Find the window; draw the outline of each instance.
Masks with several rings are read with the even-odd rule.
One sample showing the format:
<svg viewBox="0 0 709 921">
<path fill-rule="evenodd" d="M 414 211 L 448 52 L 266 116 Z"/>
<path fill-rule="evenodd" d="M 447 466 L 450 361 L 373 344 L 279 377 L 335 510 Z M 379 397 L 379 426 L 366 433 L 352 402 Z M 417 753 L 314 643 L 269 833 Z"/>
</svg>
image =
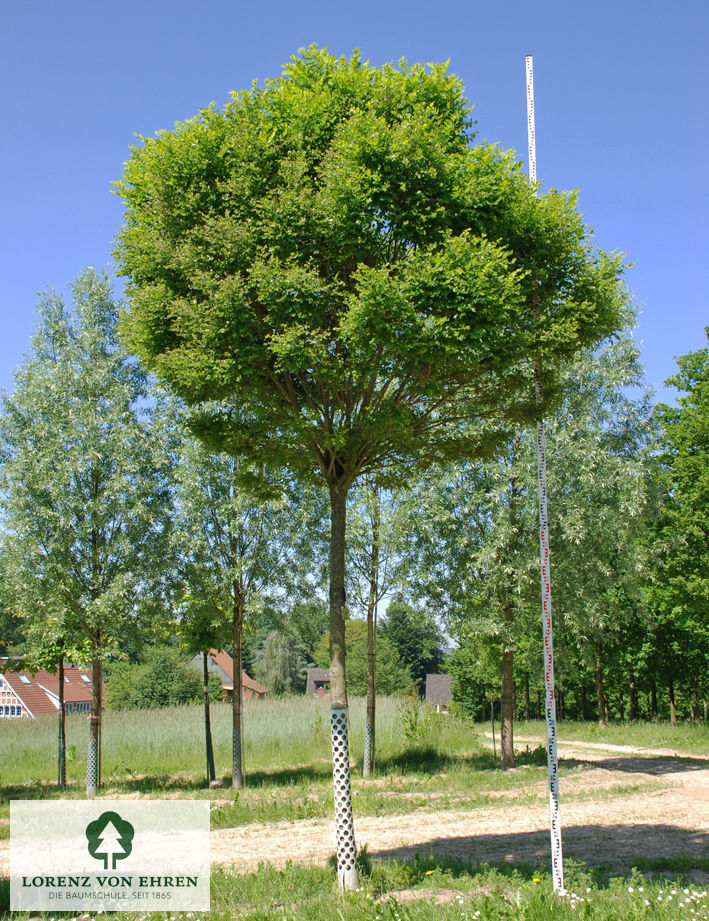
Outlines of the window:
<svg viewBox="0 0 709 921">
<path fill-rule="evenodd" d="M 29 677 L 23 673 L 19 673 L 19 677 L 23 684 L 30 684 L 31 682 Z"/>
<path fill-rule="evenodd" d="M 80 677 L 84 682 L 88 682 L 90 681 L 89 677 L 85 674 L 84 673 L 80 673 Z"/>
</svg>

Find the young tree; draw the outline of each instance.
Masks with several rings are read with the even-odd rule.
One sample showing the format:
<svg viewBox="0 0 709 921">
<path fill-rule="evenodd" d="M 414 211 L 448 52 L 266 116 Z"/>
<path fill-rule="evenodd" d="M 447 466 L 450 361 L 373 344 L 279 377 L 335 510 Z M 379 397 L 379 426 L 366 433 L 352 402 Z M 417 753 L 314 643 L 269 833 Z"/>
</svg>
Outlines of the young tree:
<svg viewBox="0 0 709 921">
<path fill-rule="evenodd" d="M 39 302 L 39 324 L 32 341 L 32 350 L 17 371 L 14 395 L 3 397 L 0 430 L 3 457 L 1 497 L 7 539 L 5 549 L 15 604 L 41 642 L 34 652 L 55 648 L 60 662 L 62 649 L 70 647 L 92 663 L 93 677 L 87 776 L 87 795 L 95 794 L 100 781 L 100 729 L 104 658 L 121 655 L 121 639 L 154 595 L 160 579 L 167 519 L 166 495 L 158 461 L 158 450 L 139 404 L 146 392 L 146 375 L 119 352 L 114 332 L 118 308 L 108 278 L 89 268 L 72 285 L 73 302 L 68 308 L 57 294 L 46 293 Z"/>
<path fill-rule="evenodd" d="M 376 644 L 379 603 L 400 577 L 400 554 L 403 541 L 406 515 L 401 500 L 401 492 L 383 488 L 370 478 L 363 476 L 355 493 L 348 514 L 348 530 L 347 561 L 349 565 L 348 584 L 354 603 L 367 613 L 367 677 L 365 735 L 363 763 L 363 776 L 368 777 L 374 772 L 376 739 Z"/>
<path fill-rule="evenodd" d="M 203 628 L 203 639 L 220 632 L 219 625 L 225 627 L 232 647 L 234 683 L 232 701 L 232 787 L 243 787 L 242 714 L 241 680 L 243 625 L 248 612 L 261 605 L 285 578 L 284 571 L 292 553 L 288 540 L 297 516 L 284 493 L 284 484 L 236 457 L 211 452 L 191 437 L 179 408 L 166 406 L 165 424 L 173 431 L 174 450 L 175 548 L 180 582 L 201 612 L 199 623 Z"/>
<path fill-rule="evenodd" d="M 553 395 L 559 362 L 618 327 L 625 299 L 619 259 L 594 251 L 571 196 L 552 191 L 537 197 L 513 156 L 492 146 L 472 146 L 470 109 L 459 82 L 441 65 L 370 68 L 357 54 L 346 60 L 311 47 L 286 64 L 283 76 L 251 91 L 235 93 L 224 110 L 205 109 L 194 119 L 133 149 L 118 190 L 127 208 L 116 254 L 129 283 L 131 306 L 124 316 L 124 336 L 145 362 L 192 404 L 204 405 L 202 430 L 232 453 L 287 465 L 304 477 L 318 473 L 327 484 L 331 506 L 330 578 L 332 735 L 340 885 L 354 888 L 358 880 L 350 795 L 344 648 L 346 500 L 350 486 L 362 474 L 394 461 L 403 475 L 436 459 L 479 451 L 493 439 L 494 426 L 461 428 L 461 419 L 521 418 L 537 412 L 533 385 L 537 365 L 545 399 Z"/>
<path fill-rule="evenodd" d="M 190 656 L 202 655 L 202 686 L 204 713 L 206 769 L 207 784 L 212 783 L 216 778 L 211 727 L 209 656 L 210 650 L 224 648 L 227 630 L 220 611 L 212 606 L 207 599 L 190 594 L 189 588 L 182 599 L 178 628 L 183 644 Z"/>
<path fill-rule="evenodd" d="M 636 615 L 643 567 L 639 541 L 651 507 L 649 448 L 650 412 L 647 397 L 632 398 L 626 391 L 643 380 L 637 348 L 628 336 L 593 353 L 583 353 L 567 373 L 564 400 L 548 420 L 550 525 L 555 559 L 554 576 L 557 617 L 557 658 L 573 662 L 575 669 L 592 666 L 598 675 L 600 718 L 605 719 L 603 660 L 621 626 Z M 514 695 L 513 663 L 517 644 L 527 646 L 527 638 L 538 636 L 538 550 L 535 511 L 537 493 L 535 443 L 528 429 L 514 431 L 496 457 L 479 464 L 463 463 L 435 472 L 416 489 L 412 501 L 423 510 L 408 546 L 411 585 L 414 595 L 446 614 L 453 634 L 464 648 L 476 639 L 495 637 L 502 646 L 502 702 L 501 751 L 503 768 L 514 764 L 513 735 Z"/>
</svg>

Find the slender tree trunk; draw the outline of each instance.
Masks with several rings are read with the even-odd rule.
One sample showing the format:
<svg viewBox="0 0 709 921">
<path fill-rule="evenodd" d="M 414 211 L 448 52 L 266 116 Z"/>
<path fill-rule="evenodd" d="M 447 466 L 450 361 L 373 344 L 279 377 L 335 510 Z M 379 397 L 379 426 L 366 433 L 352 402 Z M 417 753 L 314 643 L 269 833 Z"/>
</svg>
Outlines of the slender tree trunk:
<svg viewBox="0 0 709 921">
<path fill-rule="evenodd" d="M 505 770 L 514 766 L 513 722 L 514 714 L 514 693 L 513 662 L 515 646 L 504 647 L 502 666 L 501 709 L 501 767 Z"/>
<path fill-rule="evenodd" d="M 204 651 L 203 656 L 203 682 L 204 704 L 205 735 L 206 753 L 207 781 L 208 784 L 215 780 L 215 773 L 210 715 L 209 684 L 208 651 Z"/>
<path fill-rule="evenodd" d="M 376 641 L 377 599 L 379 587 L 380 516 L 380 499 L 379 488 L 375 486 L 375 505 L 372 523 L 372 538 L 369 593 L 367 615 L 367 689 L 363 777 L 369 777 L 375 769 L 376 713 Z"/>
<path fill-rule="evenodd" d="M 596 685 L 598 713 L 598 721 L 600 725 L 604 725 L 607 721 L 607 705 L 605 695 L 602 662 L 600 649 L 597 649 L 596 664 Z"/>
<path fill-rule="evenodd" d="M 639 717 L 639 705 L 635 674 L 632 668 L 629 673 L 629 720 L 633 722 L 637 721 Z"/>
<path fill-rule="evenodd" d="M 652 721 L 657 722 L 658 720 L 658 711 L 657 690 L 655 678 L 651 678 L 651 717 Z"/>
<path fill-rule="evenodd" d="M 585 682 L 581 686 L 581 695 L 582 717 L 584 721 L 589 721 L 588 705 L 588 701 L 587 690 Z"/>
<path fill-rule="evenodd" d="M 621 722 L 623 722 L 625 717 L 625 708 L 623 691 L 622 687 L 618 690 L 619 706 L 619 714 Z"/>
<path fill-rule="evenodd" d="M 347 487 L 340 482 L 330 482 L 331 513 L 330 568 L 330 682 L 334 796 L 337 851 L 337 868 L 338 884 L 341 891 L 357 888 L 359 884 L 351 798 L 350 773 L 348 738 L 348 710 L 345 667 L 345 556 Z"/>
<path fill-rule="evenodd" d="M 242 648 L 243 604 L 238 585 L 234 585 L 235 595 L 232 624 L 233 654 L 233 683 L 232 706 L 232 744 L 233 752 L 232 775 L 232 789 L 240 789 L 244 786 L 242 743 L 242 682 L 241 678 L 242 662 Z"/>
<path fill-rule="evenodd" d="M 693 721 L 699 721 L 699 681 L 698 676 L 694 675 L 691 709 L 691 717 Z"/>
<path fill-rule="evenodd" d="M 87 796 L 95 796 L 100 786 L 100 734 L 102 695 L 102 660 L 96 657 L 92 663 L 92 694 L 91 713 L 89 718 L 90 724 L 90 730 L 87 765 L 87 775 L 86 786 Z"/>
<path fill-rule="evenodd" d="M 62 654 L 59 659 L 58 672 L 59 721 L 58 726 L 58 783 L 59 789 L 65 789 L 66 785 L 66 747 L 65 724 L 65 715 L 64 662 L 64 657 Z"/>
<path fill-rule="evenodd" d="M 563 682 L 563 676 L 559 671 L 557 685 L 558 718 L 562 722 L 565 718 L 565 694 Z"/>
<path fill-rule="evenodd" d="M 670 678 L 668 688 L 670 707 L 670 720 L 672 725 L 677 725 L 677 715 L 675 702 L 674 683 L 673 679 Z"/>
<path fill-rule="evenodd" d="M 525 721 L 529 722 L 530 718 L 530 696 L 529 675 L 526 675 L 525 678 L 524 690 L 525 710 L 524 708 L 525 716 Z"/>
<path fill-rule="evenodd" d="M 369 777 L 374 773 L 375 765 L 376 717 L 376 600 L 373 609 L 368 608 L 367 631 L 368 650 L 367 655 L 367 687 L 365 737 L 363 765 L 363 777 Z"/>
<path fill-rule="evenodd" d="M 542 718 L 541 690 L 538 687 L 536 697 L 537 720 L 541 720 Z"/>
</svg>

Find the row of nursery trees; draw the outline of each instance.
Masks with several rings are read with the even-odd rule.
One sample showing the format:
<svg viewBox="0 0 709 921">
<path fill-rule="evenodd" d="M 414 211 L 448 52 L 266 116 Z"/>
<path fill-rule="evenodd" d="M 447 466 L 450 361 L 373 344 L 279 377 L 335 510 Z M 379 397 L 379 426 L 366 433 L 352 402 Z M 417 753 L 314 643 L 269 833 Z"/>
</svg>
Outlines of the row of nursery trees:
<svg viewBox="0 0 709 921">
<path fill-rule="evenodd" d="M 571 194 L 531 187 L 513 154 L 477 142 L 460 82 L 439 65 L 377 67 L 310 48 L 286 64 L 283 75 L 134 147 L 117 188 L 126 208 L 115 256 L 128 281 L 126 304 L 116 305 L 107 279 L 89 270 L 74 285 L 72 307 L 50 293 L 40 304 L 40 325 L 2 413 L 3 581 L 6 611 L 21 617 L 32 662 L 55 666 L 66 658 L 94 664 L 90 752 L 98 763 L 102 665 L 151 637 L 179 632 L 195 652 L 227 642 L 240 662 L 244 625 L 267 610 L 296 632 L 308 621 L 292 613 L 327 604 L 339 882 L 357 886 L 347 735 L 346 622 L 357 614 L 367 626 L 367 772 L 373 769 L 377 611 L 383 597 L 401 595 L 425 623 L 437 616 L 456 647 L 448 661 L 460 705 L 477 714 L 502 673 L 504 764 L 511 765 L 515 675 L 518 705 L 533 712 L 540 682 L 534 422 L 546 417 L 549 443 L 549 495 L 559 702 L 564 713 L 598 716 L 636 716 L 657 710 L 658 685 L 697 714 L 707 691 L 707 349 L 686 355 L 673 382 L 684 394 L 676 407 L 650 410 L 629 329 L 632 313 L 620 259 L 595 249 Z M 235 693 L 233 784 L 242 784 L 240 700 Z M 99 783 L 90 766 L 89 793 Z M 163 383 L 150 388 L 148 371 Z"/>
</svg>

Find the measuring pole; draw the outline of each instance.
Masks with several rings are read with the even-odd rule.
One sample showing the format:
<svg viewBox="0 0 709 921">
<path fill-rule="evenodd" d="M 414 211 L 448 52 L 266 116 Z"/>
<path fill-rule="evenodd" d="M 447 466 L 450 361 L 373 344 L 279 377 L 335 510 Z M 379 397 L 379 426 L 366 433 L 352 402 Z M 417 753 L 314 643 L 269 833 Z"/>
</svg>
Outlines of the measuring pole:
<svg viewBox="0 0 709 921">
<path fill-rule="evenodd" d="M 553 654 L 549 539 L 547 505 L 546 462 L 546 444 L 544 424 L 541 419 L 537 424 L 537 450 L 541 583 L 546 719 L 552 870 L 554 891 L 564 894 L 561 830 L 559 808 L 558 766 Z M 533 58 L 528 54 L 526 61 L 529 166 L 530 184 L 536 184 L 536 156 L 533 69 Z M 536 378 L 537 402 L 541 402 L 540 382 Z"/>
</svg>

